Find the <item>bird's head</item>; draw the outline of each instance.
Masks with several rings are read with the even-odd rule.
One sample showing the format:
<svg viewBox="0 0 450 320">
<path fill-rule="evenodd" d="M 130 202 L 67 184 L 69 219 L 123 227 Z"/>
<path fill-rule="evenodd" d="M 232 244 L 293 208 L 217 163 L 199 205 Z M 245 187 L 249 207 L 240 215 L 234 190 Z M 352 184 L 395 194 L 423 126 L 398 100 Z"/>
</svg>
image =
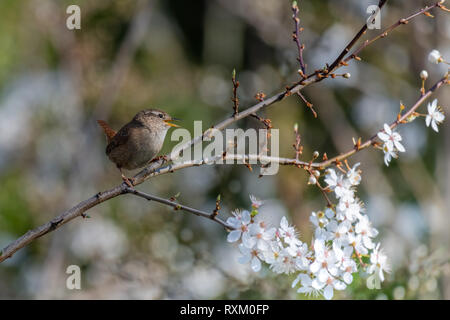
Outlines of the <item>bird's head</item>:
<svg viewBox="0 0 450 320">
<path fill-rule="evenodd" d="M 149 127 L 154 128 L 168 129 L 171 127 L 180 127 L 180 126 L 171 122 L 172 121 L 180 120 L 180 119 L 172 117 L 167 113 L 161 110 L 155 109 L 146 109 L 148 110 L 143 110 L 139 112 L 135 115 L 134 119 Z"/>
</svg>

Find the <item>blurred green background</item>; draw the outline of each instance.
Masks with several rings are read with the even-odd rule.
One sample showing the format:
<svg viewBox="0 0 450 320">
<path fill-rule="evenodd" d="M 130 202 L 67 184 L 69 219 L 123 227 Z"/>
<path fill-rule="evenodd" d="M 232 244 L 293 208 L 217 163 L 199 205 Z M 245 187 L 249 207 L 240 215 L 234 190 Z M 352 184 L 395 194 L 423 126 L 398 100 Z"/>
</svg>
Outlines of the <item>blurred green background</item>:
<svg viewBox="0 0 450 320">
<path fill-rule="evenodd" d="M 231 115 L 232 69 L 237 69 L 241 109 L 253 105 L 256 93 L 262 91 L 270 97 L 297 79 L 296 47 L 291 38 L 293 27 L 289 0 L 108 1 L 1 0 L 0 5 L 0 247 L 94 194 L 121 183 L 119 172 L 104 154 L 106 141 L 95 119 L 106 119 L 116 130 L 141 109 L 158 107 L 183 120 L 183 126 L 192 130 L 194 120 L 202 120 L 205 128 Z M 239 299 L 304 299 L 291 286 L 292 277 L 278 276 L 266 269 L 257 274 L 237 263 L 238 249 L 226 242 L 226 231 L 210 221 L 130 196 L 121 196 L 89 210 L 90 219 L 77 219 L 34 242 L 0 265 L 0 298 L 63 299 Z M 450 221 L 450 126 L 445 121 L 438 134 L 426 127 L 422 118 L 400 129 L 407 152 L 387 168 L 383 164 L 383 153 L 367 149 L 351 159 L 351 163 L 362 162 L 363 180 L 359 193 L 374 224 L 380 231 L 379 239 L 388 254 L 393 270 L 380 290 L 367 290 L 364 278 L 357 277 L 350 287 L 335 294 L 342 299 L 450 299 L 449 235 Z M 428 85 L 442 77 L 447 67 L 426 62 L 427 53 L 436 47 L 450 59 L 450 22 L 445 12 L 434 10 L 435 20 L 422 16 L 366 49 L 361 55 L 363 60 L 340 70 L 353 74 L 350 79 L 326 80 L 302 91 L 320 115 L 316 120 L 298 96 L 293 96 L 259 113 L 280 130 L 281 156 L 292 157 L 293 125 L 298 122 L 306 161 L 316 149 L 331 156 L 352 148 L 352 136 L 367 138 L 397 115 L 400 99 L 407 107 L 418 98 L 420 85 L 419 71 L 426 68 L 430 75 Z M 249 193 L 266 200 L 261 214 L 277 223 L 284 214 L 298 227 L 304 241 L 312 238 L 309 214 L 325 205 L 320 191 L 306 184 L 308 178 L 302 170 L 283 166 L 277 175 L 258 178 L 258 169 L 251 172 L 243 166 L 201 166 L 150 179 L 138 189 L 168 198 L 180 192 L 179 202 L 208 211 L 213 210 L 216 196 L 220 193 L 223 201 L 221 213 L 225 218 L 233 208 L 249 208 Z M 331 63 L 367 19 L 366 7 L 379 1 L 346 0 L 338 1 L 299 1 L 305 60 L 310 71 Z M 381 25 L 385 27 L 433 1 L 390 1 L 381 14 Z M 66 290 L 66 267 L 78 264 L 82 269 L 82 290 Z M 81 30 L 67 30 L 66 9 L 72 3 L 81 7 Z M 442 106 L 448 106 L 450 92 L 445 87 L 437 95 Z M 239 127 L 246 128 L 258 125 L 251 118 L 237 123 Z M 176 143 L 167 138 L 163 152 L 168 152 Z M 365 37 L 377 35 L 378 30 L 371 30 Z"/>
</svg>

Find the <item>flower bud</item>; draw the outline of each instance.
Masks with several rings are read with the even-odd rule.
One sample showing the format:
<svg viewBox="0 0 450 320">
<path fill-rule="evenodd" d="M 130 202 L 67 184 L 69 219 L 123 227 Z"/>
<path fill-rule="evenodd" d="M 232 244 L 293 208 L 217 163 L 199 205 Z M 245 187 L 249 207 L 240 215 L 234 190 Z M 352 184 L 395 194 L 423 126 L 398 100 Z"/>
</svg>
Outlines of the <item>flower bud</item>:
<svg viewBox="0 0 450 320">
<path fill-rule="evenodd" d="M 425 81 L 428 77 L 428 72 L 426 70 L 422 70 L 420 74 L 421 79 Z"/>
<path fill-rule="evenodd" d="M 310 175 L 308 182 L 308 184 L 316 184 L 317 182 L 317 180 L 315 176 L 314 175 Z"/>
<path fill-rule="evenodd" d="M 313 156 L 314 160 L 315 159 L 319 157 L 319 152 L 318 151 L 314 151 Z"/>
<path fill-rule="evenodd" d="M 351 75 L 350 73 L 346 73 L 342 75 L 344 76 L 343 77 L 347 79 L 348 79 L 352 76 Z"/>
</svg>

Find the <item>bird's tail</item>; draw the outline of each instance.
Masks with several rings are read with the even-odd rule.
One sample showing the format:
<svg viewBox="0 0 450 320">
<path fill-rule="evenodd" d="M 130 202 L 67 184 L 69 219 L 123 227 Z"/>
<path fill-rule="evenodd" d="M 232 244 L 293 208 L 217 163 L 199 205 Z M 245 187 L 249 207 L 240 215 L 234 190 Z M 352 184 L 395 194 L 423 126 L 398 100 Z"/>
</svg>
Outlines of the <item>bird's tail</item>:
<svg viewBox="0 0 450 320">
<path fill-rule="evenodd" d="M 108 142 L 110 142 L 112 138 L 116 135 L 116 131 L 113 130 L 105 121 L 101 120 L 97 120 L 97 122 L 104 131 L 107 138 Z"/>
</svg>

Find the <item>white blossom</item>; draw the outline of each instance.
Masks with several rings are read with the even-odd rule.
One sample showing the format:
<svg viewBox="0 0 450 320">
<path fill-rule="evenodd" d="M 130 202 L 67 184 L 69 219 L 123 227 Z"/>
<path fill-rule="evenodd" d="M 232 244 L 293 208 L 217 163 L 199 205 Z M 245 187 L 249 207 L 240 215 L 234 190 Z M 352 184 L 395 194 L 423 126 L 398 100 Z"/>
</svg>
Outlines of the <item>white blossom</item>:
<svg viewBox="0 0 450 320">
<path fill-rule="evenodd" d="M 315 260 L 310 266 L 310 271 L 315 274 L 317 274 L 319 281 L 324 282 L 331 276 L 336 276 L 338 273 L 337 260 L 332 250 L 326 246 L 324 240 L 320 239 L 316 239 L 314 242 L 314 248 Z"/>
<path fill-rule="evenodd" d="M 349 220 L 345 220 L 345 221 L 339 223 L 338 221 L 334 220 L 327 225 L 327 231 L 329 231 L 333 238 L 333 243 L 336 244 L 343 245 L 348 243 L 348 239 L 347 235 L 351 227 L 351 224 Z"/>
<path fill-rule="evenodd" d="M 289 253 L 287 249 L 283 248 L 280 248 L 278 252 L 273 256 L 273 260 L 269 262 L 271 270 L 275 272 L 276 273 L 281 273 L 290 274 L 296 271 L 296 262 L 293 256 Z"/>
<path fill-rule="evenodd" d="M 435 99 L 432 103 L 428 103 L 427 110 L 428 108 L 428 113 L 425 120 L 428 128 L 431 125 L 434 131 L 438 132 L 438 127 L 437 125 L 444 121 L 445 117 L 443 113 L 440 110 L 437 104 L 439 100 Z"/>
<path fill-rule="evenodd" d="M 349 180 L 345 178 L 343 174 L 336 174 L 335 170 L 331 169 L 328 169 L 325 177 L 325 181 L 330 189 L 335 192 L 337 198 L 339 198 L 346 195 L 353 195 L 353 191 L 351 188 L 352 186 Z"/>
<path fill-rule="evenodd" d="M 275 234 L 277 229 L 275 228 L 266 229 L 264 223 L 260 222 L 261 223 L 253 223 L 249 228 L 249 232 L 245 234 L 242 239 L 244 244 L 245 245 L 250 248 L 256 247 L 261 250 L 267 250 L 270 246 L 270 242 L 274 240 Z M 243 239 L 245 235 L 245 240 Z"/>
<path fill-rule="evenodd" d="M 301 244 L 301 242 L 297 237 L 297 232 L 293 226 L 290 226 L 286 218 L 287 217 L 283 217 L 280 222 L 280 226 L 278 229 L 277 235 L 287 244 L 289 245 L 294 244 L 294 245 Z"/>
<path fill-rule="evenodd" d="M 252 207 L 256 209 L 257 209 L 263 205 L 264 201 L 261 200 L 253 195 L 249 195 L 249 197 L 252 203 Z"/>
<path fill-rule="evenodd" d="M 373 249 L 374 247 L 374 243 L 372 242 L 372 238 L 377 236 L 378 235 L 378 231 L 374 228 L 371 226 L 371 222 L 369 220 L 367 216 L 361 216 L 358 223 L 356 224 L 355 229 L 356 234 L 360 234 L 361 235 L 361 239 L 364 245 L 367 249 Z"/>
<path fill-rule="evenodd" d="M 239 241 L 239 248 L 241 255 L 237 261 L 244 263 L 249 263 L 253 271 L 257 272 L 261 270 L 262 263 L 266 263 L 274 273 L 283 274 L 289 274 L 296 273 L 297 277 L 293 280 L 292 287 L 300 286 L 296 291 L 308 295 L 322 294 L 325 299 L 331 299 L 334 295 L 334 290 L 343 290 L 353 282 L 353 274 L 361 268 L 371 275 L 367 280 L 367 284 L 375 283 L 379 284 L 384 278 L 384 273 L 389 271 L 386 256 L 373 241 L 379 232 L 371 225 L 369 217 L 363 214 L 363 204 L 355 195 L 355 187 L 361 183 L 361 171 L 357 163 L 345 173 L 336 172 L 332 169 L 328 169 L 324 178 L 337 201 L 337 205 L 330 204 L 323 210 L 312 212 L 309 219 L 314 227 L 314 238 L 312 246 L 301 241 L 295 227 L 290 225 L 286 217 L 282 217 L 278 227 L 268 227 L 264 220 L 253 221 L 248 211 L 235 211 L 227 222 L 236 229 L 229 233 L 227 240 L 231 242 Z M 388 151 L 395 154 L 402 149 L 401 137 L 387 127 L 380 138 L 385 142 L 385 146 Z M 360 255 L 370 255 L 370 265 L 359 264 Z M 252 206 L 254 210 L 263 202 L 251 196 Z M 311 175 L 318 179 L 321 177 L 315 173 Z"/>
<path fill-rule="evenodd" d="M 385 154 L 384 155 L 384 161 L 387 167 L 389 164 L 393 157 L 394 159 L 398 158 L 398 154 L 397 154 L 396 150 L 389 150 L 386 146 L 383 146 L 383 150 Z"/>
<path fill-rule="evenodd" d="M 312 287 L 312 280 L 310 275 L 302 273 L 300 273 L 297 278 L 293 281 L 292 286 L 293 287 L 294 287 L 300 282 L 301 286 L 300 287 L 297 291 L 298 293 L 302 293 L 309 296 L 310 295 L 315 296 L 319 295 L 320 291 Z"/>
<path fill-rule="evenodd" d="M 386 147 L 390 150 L 396 150 L 401 152 L 405 152 L 405 148 L 403 146 L 400 142 L 402 139 L 401 135 L 397 132 L 391 129 L 389 125 L 388 124 L 384 124 L 384 132 L 380 132 L 378 133 L 378 137 L 385 143 Z"/>
<path fill-rule="evenodd" d="M 251 269 L 255 272 L 259 272 L 261 269 L 261 262 L 260 260 L 264 259 L 263 252 L 257 248 L 253 248 L 251 249 L 247 247 L 243 244 L 240 244 L 239 247 L 240 253 L 241 251 L 242 256 L 238 258 L 238 262 L 243 263 L 241 264 L 246 264 L 250 262 L 251 266 Z"/>
<path fill-rule="evenodd" d="M 390 273 L 390 267 L 387 261 L 387 257 L 382 249 L 380 249 L 380 243 L 378 243 L 373 251 L 370 256 L 370 262 L 371 264 L 368 269 L 368 273 L 370 274 L 374 273 L 377 278 L 381 281 L 384 281 L 384 272 Z"/>
<path fill-rule="evenodd" d="M 302 243 L 301 245 L 295 247 L 293 246 L 287 248 L 288 252 L 294 257 L 295 264 L 297 269 L 302 270 L 308 270 L 310 264 L 309 262 L 310 252 L 306 243 Z"/>
<path fill-rule="evenodd" d="M 323 290 L 323 294 L 326 300 L 331 300 L 334 294 L 334 289 L 339 290 L 344 290 L 346 287 L 345 283 L 337 279 L 332 277 L 328 277 L 325 281 L 320 281 L 318 278 L 314 279 L 312 283 L 312 287 L 318 290 Z"/>
<path fill-rule="evenodd" d="M 443 61 L 441 53 L 437 50 L 435 49 L 431 51 L 428 56 L 428 60 L 432 63 L 437 64 Z"/>
<path fill-rule="evenodd" d="M 360 176 L 361 171 L 357 169 L 360 164 L 361 163 L 356 163 L 347 173 L 347 178 L 352 185 L 355 186 L 359 184 L 361 180 L 361 174 Z"/>
<path fill-rule="evenodd" d="M 378 137 L 384 142 L 383 149 L 385 154 L 384 161 L 387 166 L 388 166 L 392 158 L 397 158 L 397 151 L 401 152 L 405 152 L 405 147 L 399 142 L 403 140 L 402 139 L 401 135 L 397 132 L 391 129 L 388 124 L 384 124 L 384 132 L 382 131 L 378 132 Z"/>
<path fill-rule="evenodd" d="M 232 231 L 228 234 L 227 239 L 228 242 L 235 242 L 239 240 L 243 234 L 244 234 L 249 231 L 248 230 L 251 219 L 250 213 L 246 210 L 242 211 L 236 210 L 235 211 L 231 213 L 235 216 L 233 217 L 228 218 L 226 222 L 231 226 L 235 228 L 236 229 Z"/>
</svg>

